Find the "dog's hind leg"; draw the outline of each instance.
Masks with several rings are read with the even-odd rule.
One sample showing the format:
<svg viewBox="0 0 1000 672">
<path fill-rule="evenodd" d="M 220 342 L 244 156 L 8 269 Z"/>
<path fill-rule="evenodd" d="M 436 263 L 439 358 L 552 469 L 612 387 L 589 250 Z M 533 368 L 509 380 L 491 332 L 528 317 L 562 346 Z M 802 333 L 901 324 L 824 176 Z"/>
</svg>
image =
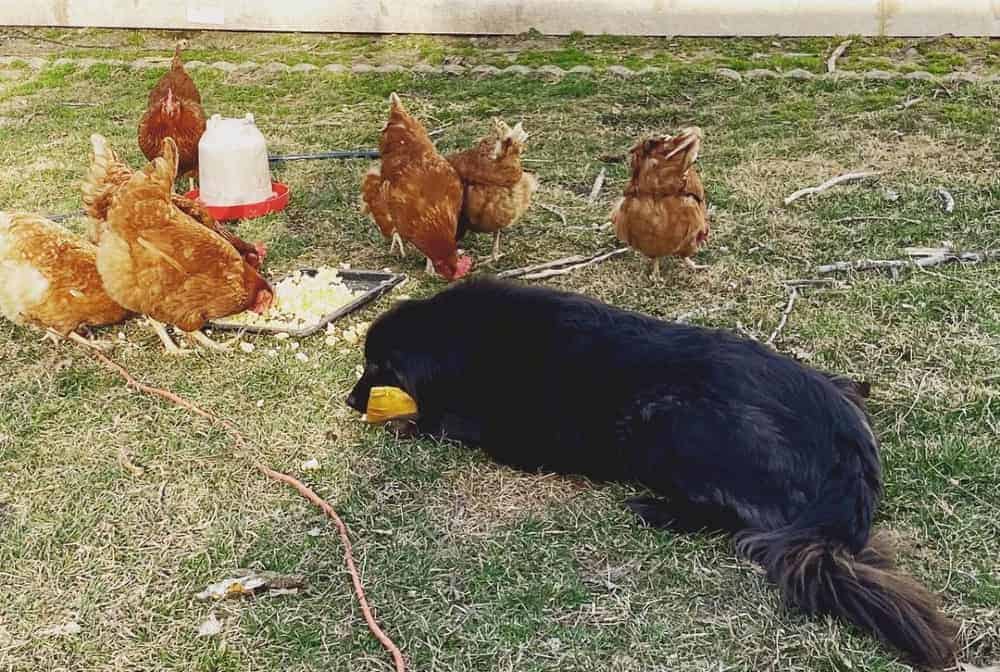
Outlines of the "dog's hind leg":
<svg viewBox="0 0 1000 672">
<path fill-rule="evenodd" d="M 698 503 L 682 498 L 663 498 L 644 496 L 627 500 L 626 504 L 643 522 L 651 527 L 685 533 L 706 531 L 711 532 L 733 532 L 743 529 L 745 525 L 732 510 L 713 503 Z"/>
</svg>

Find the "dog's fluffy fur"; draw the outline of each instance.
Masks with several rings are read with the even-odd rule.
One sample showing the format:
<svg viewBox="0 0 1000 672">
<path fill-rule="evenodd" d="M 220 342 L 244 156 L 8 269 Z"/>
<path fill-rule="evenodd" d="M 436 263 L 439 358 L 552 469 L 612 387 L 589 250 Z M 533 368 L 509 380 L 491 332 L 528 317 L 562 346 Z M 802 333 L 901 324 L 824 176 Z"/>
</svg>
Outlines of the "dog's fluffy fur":
<svg viewBox="0 0 1000 672">
<path fill-rule="evenodd" d="M 868 386 L 808 368 L 757 343 L 720 331 L 669 323 L 614 308 L 582 296 L 507 283 L 480 280 L 467 282 L 425 300 L 403 302 L 378 319 L 369 331 L 365 345 L 366 369 L 347 402 L 362 413 L 373 385 L 400 386 L 418 402 L 420 431 L 477 445 L 500 462 L 522 469 L 581 474 L 596 480 L 639 482 L 658 495 L 629 501 L 630 507 L 650 525 L 682 530 L 719 529 L 736 534 L 738 551 L 763 565 L 789 601 L 810 613 L 832 613 L 871 631 L 922 666 L 943 667 L 953 663 L 955 626 L 937 610 L 932 594 L 892 568 L 886 548 L 870 529 L 882 487 L 878 447 L 864 406 Z"/>
</svg>

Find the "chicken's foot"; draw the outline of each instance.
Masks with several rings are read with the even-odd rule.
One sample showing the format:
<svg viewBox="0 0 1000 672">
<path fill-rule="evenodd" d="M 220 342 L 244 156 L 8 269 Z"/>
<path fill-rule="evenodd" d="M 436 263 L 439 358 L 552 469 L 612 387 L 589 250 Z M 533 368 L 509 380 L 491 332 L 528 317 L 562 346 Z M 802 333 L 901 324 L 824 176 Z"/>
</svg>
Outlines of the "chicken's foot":
<svg viewBox="0 0 1000 672">
<path fill-rule="evenodd" d="M 211 350 L 219 352 L 229 352 L 232 341 L 225 343 L 219 343 L 211 339 L 200 330 L 183 333 L 196 344 Z"/>
<path fill-rule="evenodd" d="M 75 332 L 70 332 L 66 337 L 52 329 L 47 329 L 43 341 L 51 341 L 55 344 L 59 344 L 62 340 L 67 339 L 86 347 L 103 352 L 107 352 L 115 348 L 115 342 L 101 341 L 86 338 Z"/>
<path fill-rule="evenodd" d="M 661 278 L 660 271 L 660 258 L 653 258 L 652 263 L 652 267 L 651 271 L 650 278 L 653 282 L 659 282 Z"/>
<path fill-rule="evenodd" d="M 147 317 L 147 322 L 160 339 L 169 355 L 182 355 L 192 351 L 178 347 L 168 333 L 164 324 L 157 321 L 152 318 Z"/>
<path fill-rule="evenodd" d="M 437 275 L 435 270 L 432 262 L 429 257 L 426 260 L 425 268 L 425 272 L 430 275 Z"/>
<path fill-rule="evenodd" d="M 707 269 L 709 266 L 697 264 L 689 257 L 684 257 L 683 260 L 684 264 L 692 271 L 703 270 Z"/>
</svg>

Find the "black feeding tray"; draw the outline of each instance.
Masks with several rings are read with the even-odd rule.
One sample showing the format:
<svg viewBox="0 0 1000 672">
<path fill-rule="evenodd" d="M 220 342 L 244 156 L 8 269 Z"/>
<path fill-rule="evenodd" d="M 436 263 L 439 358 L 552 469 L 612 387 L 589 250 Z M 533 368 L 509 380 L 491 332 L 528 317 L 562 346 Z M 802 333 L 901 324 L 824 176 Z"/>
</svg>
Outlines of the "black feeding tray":
<svg viewBox="0 0 1000 672">
<path fill-rule="evenodd" d="M 250 333 L 286 333 L 297 338 L 309 336 L 326 327 L 326 325 L 356 310 L 387 293 L 405 279 L 405 275 L 376 271 L 339 269 L 338 274 L 350 290 L 364 292 L 351 302 L 320 318 L 318 322 L 294 329 L 280 326 L 250 326 L 227 321 L 223 318 L 207 322 L 207 326 L 218 330 L 242 331 Z M 302 273 L 315 276 L 319 271 L 315 269 L 301 269 Z"/>
</svg>

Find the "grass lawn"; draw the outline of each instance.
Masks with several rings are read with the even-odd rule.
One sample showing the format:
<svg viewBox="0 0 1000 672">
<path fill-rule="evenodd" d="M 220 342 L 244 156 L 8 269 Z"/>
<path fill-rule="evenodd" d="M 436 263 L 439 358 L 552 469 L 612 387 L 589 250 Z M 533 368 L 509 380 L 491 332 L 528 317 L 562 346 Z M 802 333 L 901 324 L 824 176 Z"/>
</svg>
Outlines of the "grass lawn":
<svg viewBox="0 0 1000 672">
<path fill-rule="evenodd" d="M 615 240 L 601 225 L 627 178 L 624 164 L 612 164 L 598 203 L 587 203 L 602 154 L 623 152 L 638 135 L 696 124 L 706 131 L 700 166 L 715 216 L 710 244 L 697 260 L 711 268 L 693 275 L 677 263 L 665 263 L 665 282 L 650 284 L 647 261 L 631 254 L 550 281 L 624 307 L 768 338 L 788 300 L 784 280 L 813 276 L 815 266 L 839 260 L 900 257 L 909 245 L 995 250 L 1000 244 L 1000 86 L 901 81 L 732 81 L 714 76 L 715 67 L 804 67 L 818 73 L 832 40 L 645 40 L 508 38 L 482 41 L 411 38 L 192 35 L 192 57 L 205 61 L 349 62 L 357 58 L 571 65 L 655 61 L 668 71 L 627 80 L 595 75 L 545 78 L 194 71 L 207 111 L 236 116 L 252 110 L 274 153 L 374 147 L 393 91 L 432 129 L 443 152 L 466 146 L 499 114 L 529 129 L 528 165 L 543 183 L 537 200 L 566 212 L 568 225 L 538 206 L 507 236 L 497 270 L 611 248 Z M 360 346 L 308 338 L 297 344 L 250 336 L 255 352 L 170 359 L 145 327 L 131 323 L 106 335 L 125 334 L 113 357 L 145 381 L 170 388 L 240 424 L 269 465 L 301 475 L 335 506 L 353 530 L 356 556 L 379 621 L 405 652 L 412 669 L 426 671 L 904 670 L 888 651 L 848 626 L 786 610 L 762 576 L 719 536 L 678 536 L 641 528 L 622 505 L 629 488 L 512 472 L 459 445 L 403 440 L 361 424 L 342 402 L 362 363 Z M 336 534 L 316 510 L 233 455 L 230 437 L 177 409 L 130 391 L 86 354 L 3 321 L 0 340 L 0 671 L 191 670 L 388 670 L 387 657 L 365 628 L 353 598 Z M 873 381 L 873 423 L 883 442 L 886 489 L 878 524 L 893 531 L 904 567 L 941 595 L 946 611 L 963 623 L 963 659 L 980 665 L 1000 660 L 1000 377 L 1000 285 L 994 264 L 903 272 L 897 280 L 877 272 L 843 276 L 842 287 L 804 290 L 774 346 L 819 367 Z M 40 69 L 0 64 L 0 208 L 55 213 L 80 209 L 77 185 L 89 162 L 89 133 L 101 132 L 136 166 L 142 159 L 134 135 L 148 89 L 163 70 L 50 63 Z M 364 162 L 299 162 L 274 171 L 294 192 L 287 212 L 239 225 L 241 235 L 267 241 L 272 274 L 319 264 L 398 269 L 410 277 L 406 285 L 342 324 L 371 320 L 398 295 L 425 296 L 443 287 L 423 274 L 421 260 L 395 258 L 356 205 Z M 170 39 L 159 33 L 42 31 L 0 37 L 0 53 L 47 58 L 160 56 Z M 865 41 L 841 65 L 848 68 L 996 69 L 997 41 L 940 40 L 916 43 Z M 210 605 L 193 596 L 239 566 L 306 574 L 311 585 L 302 595 Z M 840 187 L 782 208 L 785 195 L 857 168 L 883 170 L 880 181 Z M 224 623 L 220 636 L 199 639 L 197 629 L 212 611 Z M 955 196 L 955 212 L 945 214 L 935 190 L 943 186 Z M 46 630 L 73 621 L 79 635 L 47 636 Z M 484 258 L 492 241 L 480 236 L 465 245 Z M 92 46 L 67 51 L 38 37 Z M 300 464 L 314 457 L 322 468 L 304 473 Z"/>
</svg>

